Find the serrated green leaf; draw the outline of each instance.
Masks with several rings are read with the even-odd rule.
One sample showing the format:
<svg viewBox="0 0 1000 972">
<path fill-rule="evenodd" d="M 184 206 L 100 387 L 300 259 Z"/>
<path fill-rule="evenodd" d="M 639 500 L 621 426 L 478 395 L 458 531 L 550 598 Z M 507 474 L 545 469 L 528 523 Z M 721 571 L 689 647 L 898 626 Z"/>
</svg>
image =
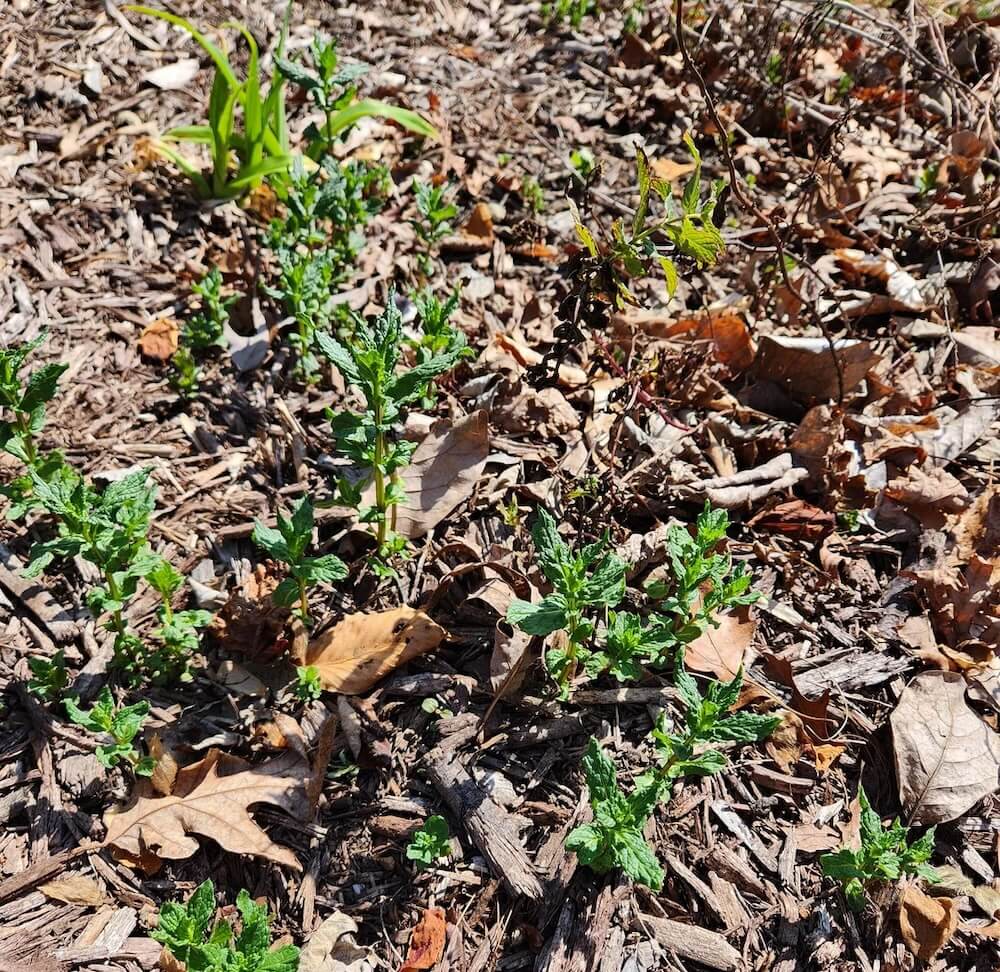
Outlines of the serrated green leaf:
<svg viewBox="0 0 1000 972">
<path fill-rule="evenodd" d="M 554 594 L 545 597 L 538 604 L 516 599 L 509 604 L 506 616 L 507 622 L 516 626 L 529 635 L 545 636 L 566 626 L 566 603 L 562 595 Z"/>
</svg>

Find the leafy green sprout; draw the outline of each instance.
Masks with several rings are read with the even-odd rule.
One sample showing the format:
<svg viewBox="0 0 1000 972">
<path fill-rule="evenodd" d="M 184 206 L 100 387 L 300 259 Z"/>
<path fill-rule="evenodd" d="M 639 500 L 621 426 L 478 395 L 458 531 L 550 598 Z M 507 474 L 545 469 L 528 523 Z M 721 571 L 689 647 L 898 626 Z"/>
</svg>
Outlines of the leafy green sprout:
<svg viewBox="0 0 1000 972">
<path fill-rule="evenodd" d="M 673 257 L 679 255 L 692 259 L 700 267 L 711 265 L 725 250 L 725 241 L 712 219 L 726 186 L 723 180 L 715 180 L 706 197 L 702 196 L 700 155 L 690 135 L 685 133 L 684 142 L 695 166 L 684 187 L 679 205 L 674 198 L 671 183 L 652 176 L 648 158 L 642 150 L 637 150 L 636 159 L 639 201 L 629 227 L 621 218 L 612 223 L 610 240 L 600 243 L 577 216 L 576 231 L 589 256 L 611 274 L 617 305 L 638 304 L 628 287 L 628 280 L 644 278 L 652 267 L 658 266 L 663 275 L 669 298 L 675 294 L 680 277 Z M 654 195 L 662 202 L 663 216 L 652 216 L 651 203 Z"/>
<path fill-rule="evenodd" d="M 252 541 L 272 558 L 286 565 L 290 576 L 278 584 L 272 595 L 273 602 L 280 607 L 295 608 L 295 612 L 304 624 L 310 624 L 307 588 L 325 581 L 331 583 L 345 579 L 349 572 L 347 566 L 336 555 L 330 554 L 312 557 L 304 555 L 311 542 L 314 525 L 314 508 L 308 497 L 302 497 L 293 508 L 289 519 L 278 513 L 276 517 L 277 530 L 255 520 L 252 536 Z"/>
<path fill-rule="evenodd" d="M 863 788 L 859 788 L 861 848 L 857 850 L 846 848 L 820 856 L 820 863 L 823 874 L 841 882 L 849 907 L 856 911 L 863 910 L 866 899 L 866 888 L 873 883 L 897 881 L 902 875 L 915 875 L 933 884 L 941 879 L 938 873 L 928 862 L 933 854 L 936 828 L 930 827 L 925 834 L 911 844 L 907 842 L 907 831 L 897 817 L 889 828 L 885 828 L 880 817 L 873 809 Z"/>
<path fill-rule="evenodd" d="M 593 656 L 587 645 L 595 631 L 594 612 L 616 606 L 624 598 L 626 563 L 608 550 L 608 536 L 574 553 L 562 539 L 555 521 L 546 509 L 541 509 L 532 529 L 532 536 L 539 567 L 555 589 L 537 604 L 521 600 L 511 601 L 505 619 L 529 635 L 546 636 L 560 630 L 566 631 L 567 645 L 549 650 L 545 655 L 546 666 L 558 686 L 561 698 L 568 698 L 572 680 L 581 666 L 586 670 Z"/>
<path fill-rule="evenodd" d="M 389 290 L 384 311 L 372 324 L 359 319 L 352 334 L 343 342 L 328 333 L 319 333 L 316 338 L 318 351 L 338 369 L 346 382 L 357 389 L 365 400 L 366 410 L 362 413 L 349 412 L 329 413 L 337 451 L 360 466 L 373 486 L 374 503 L 360 510 L 361 521 L 375 524 L 376 553 L 372 563 L 377 573 L 391 573 L 387 560 L 405 548 L 405 540 L 396 534 L 396 509 L 406 495 L 398 479 L 399 471 L 409 464 L 416 446 L 413 442 L 393 438 L 394 428 L 404 420 L 406 407 L 426 395 L 430 382 L 451 369 L 467 354 L 464 337 L 459 331 L 445 352 L 433 353 L 402 372 L 397 372 L 403 345 L 402 318 L 396 303 L 394 290 Z M 337 487 L 341 500 L 351 506 L 361 506 L 363 486 L 340 478 Z"/>
<path fill-rule="evenodd" d="M 420 325 L 419 337 L 408 338 L 406 343 L 414 350 L 417 363 L 421 364 L 441 355 L 447 355 L 454 351 L 464 358 L 476 356 L 474 350 L 468 346 L 464 334 L 450 325 L 450 319 L 459 305 L 460 289 L 456 288 L 443 302 L 428 288 L 414 294 L 413 301 L 416 306 Z M 437 390 L 432 380 L 426 386 L 421 397 L 421 405 L 426 408 L 433 407 L 437 399 Z"/>
<path fill-rule="evenodd" d="M 226 346 L 225 327 L 229 320 L 232 306 L 244 295 L 238 291 L 227 296 L 222 295 L 223 278 L 219 267 L 214 267 L 202 279 L 192 284 L 192 294 L 200 300 L 200 309 L 190 316 L 181 330 L 178 349 L 172 357 L 174 371 L 170 381 L 176 389 L 187 398 L 196 392 L 201 378 L 197 364 L 198 357 L 203 351 Z"/>
<path fill-rule="evenodd" d="M 421 272 L 426 276 L 431 273 L 431 252 L 443 238 L 455 231 L 453 221 L 458 214 L 458 207 L 448 199 L 452 186 L 447 183 L 435 185 L 414 180 L 413 185 L 417 214 L 410 222 L 416 236 L 423 245 L 423 249 L 416 255 Z"/>
<path fill-rule="evenodd" d="M 109 769 L 121 763 L 128 764 L 137 776 L 151 776 L 157 762 L 151 757 L 141 757 L 133 742 L 140 730 L 150 709 L 149 703 L 144 700 L 130 706 L 121 707 L 117 706 L 108 686 L 104 686 L 90 711 L 81 710 L 76 699 L 68 698 L 63 701 L 71 722 L 97 735 L 111 737 L 112 742 L 97 746 L 95 754 L 101 765 Z"/>
<path fill-rule="evenodd" d="M 33 496 L 32 475 L 47 481 L 59 475 L 65 464 L 61 452 L 41 453 L 37 440 L 44 427 L 47 404 L 54 398 L 59 379 L 69 366 L 61 363 L 50 363 L 34 370 L 25 381 L 21 372 L 32 353 L 44 343 L 47 336 L 44 332 L 33 340 L 0 350 L 0 409 L 11 417 L 0 421 L 0 449 L 23 463 L 27 470 L 0 487 L 0 494 L 9 499 L 8 518 L 15 521 L 40 504 Z"/>
<path fill-rule="evenodd" d="M 294 688 L 294 695 L 301 701 L 305 702 L 318 700 L 322 695 L 322 684 L 318 669 L 314 666 L 296 666 L 296 680 Z"/>
<path fill-rule="evenodd" d="M 525 205 L 536 216 L 543 212 L 545 208 L 545 200 L 543 191 L 541 186 L 535 178 L 528 176 L 522 182 L 520 194 Z"/>
<path fill-rule="evenodd" d="M 669 800 L 675 780 L 688 776 L 711 776 L 724 770 L 728 764 L 725 755 L 709 745 L 713 743 L 748 743 L 766 739 L 780 723 L 780 718 L 744 712 L 729 713 L 738 700 L 743 679 L 741 670 L 731 682 L 710 681 L 703 696 L 692 676 L 684 668 L 682 648 L 675 655 L 675 683 L 684 711 L 684 723 L 680 731 L 670 731 L 665 714 L 660 716 L 651 734 L 656 752 L 656 765 L 639 777 L 628 795 L 619 786 L 615 765 L 592 737 L 583 761 L 594 817 L 593 822 L 576 827 L 567 837 L 566 848 L 576 853 L 582 864 L 601 874 L 618 867 L 634 880 L 655 890 L 662 888 L 663 871 L 642 833 L 646 821 L 658 804 Z"/>
<path fill-rule="evenodd" d="M 226 920 L 215 921 L 215 890 L 211 880 L 207 880 L 195 890 L 186 904 L 167 902 L 160 909 L 157 926 L 151 933 L 152 938 L 163 945 L 177 961 L 183 963 L 190 972 L 296 972 L 299 966 L 299 949 L 292 944 L 272 950 L 270 926 L 267 908 L 254 902 L 246 890 L 239 891 L 236 904 L 242 922 L 238 934 Z"/>
<path fill-rule="evenodd" d="M 425 822 L 413 835 L 406 849 L 406 858 L 415 862 L 419 871 L 431 866 L 437 861 L 449 855 L 451 851 L 451 839 L 447 821 L 438 814 L 428 818 Z"/>
<path fill-rule="evenodd" d="M 69 683 L 68 673 L 66 668 L 64 651 L 60 649 L 50 658 L 38 656 L 28 658 L 27 662 L 32 675 L 26 686 L 28 692 L 36 698 L 43 702 L 50 702 L 61 698 Z"/>
<path fill-rule="evenodd" d="M 443 706 L 437 698 L 429 697 L 422 700 L 421 705 L 421 710 L 425 713 L 429 715 L 435 716 L 440 719 L 453 718 L 454 712 L 449 708 Z"/>
<path fill-rule="evenodd" d="M 587 183 L 596 170 L 596 163 L 592 152 L 586 146 L 578 149 L 574 149 L 570 154 L 570 163 L 573 169 L 583 183 Z"/>
<path fill-rule="evenodd" d="M 598 0 L 553 0 L 542 4 L 540 13 L 543 19 L 550 24 L 559 24 L 567 19 L 572 29 L 577 30 L 581 27 L 585 17 L 596 14 L 599 10 Z"/>
</svg>

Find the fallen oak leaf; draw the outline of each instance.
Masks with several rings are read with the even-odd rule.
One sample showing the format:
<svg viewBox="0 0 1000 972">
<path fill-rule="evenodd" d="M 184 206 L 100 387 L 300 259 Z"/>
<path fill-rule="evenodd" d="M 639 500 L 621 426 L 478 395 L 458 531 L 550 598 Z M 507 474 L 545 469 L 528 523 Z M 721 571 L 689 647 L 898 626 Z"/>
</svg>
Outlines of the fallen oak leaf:
<svg viewBox="0 0 1000 972">
<path fill-rule="evenodd" d="M 746 652 L 752 641 L 756 628 L 756 621 L 750 617 L 749 608 L 743 607 L 717 618 L 719 627 L 710 626 L 697 638 L 688 644 L 685 650 L 685 666 L 698 672 L 709 673 L 724 681 L 731 681 L 742 668 Z"/>
<path fill-rule="evenodd" d="M 311 935 L 299 954 L 298 972 L 372 972 L 375 962 L 370 950 L 357 946 L 355 939 L 358 929 L 357 922 L 339 910 L 328 917 Z"/>
<path fill-rule="evenodd" d="M 927 825 L 950 821 L 962 815 L 981 799 L 993 793 L 1000 779 L 1000 738 L 968 705 L 965 698 L 967 681 L 961 674 L 952 672 L 926 672 L 917 676 L 906 686 L 890 719 L 901 802 L 909 825 Z"/>
<path fill-rule="evenodd" d="M 446 632 L 422 611 L 405 606 L 373 614 L 359 613 L 346 616 L 342 621 L 310 642 L 296 663 L 316 667 L 323 689 L 353 695 L 365 692 L 389 672 L 412 659 L 435 649 L 444 638 Z"/>
<path fill-rule="evenodd" d="M 411 934 L 407 955 L 399 972 L 417 972 L 433 968 L 441 958 L 445 946 L 446 934 L 445 911 L 440 908 L 427 908 Z"/>
<path fill-rule="evenodd" d="M 956 931 L 959 917 L 955 899 L 930 897 L 914 885 L 907 885 L 902 890 L 899 901 L 899 921 L 902 940 L 914 956 L 922 961 L 929 961 L 952 937 Z"/>
<path fill-rule="evenodd" d="M 114 848 L 122 860 L 140 864 L 145 870 L 158 859 L 180 860 L 190 858 L 199 848 L 198 842 L 191 834 L 209 837 L 227 851 L 267 859 L 299 871 L 301 866 L 292 851 L 277 844 L 254 822 L 249 813 L 250 805 L 264 803 L 282 808 L 300 819 L 307 818 L 310 810 L 306 790 L 310 766 L 298 755 L 290 752 L 254 767 L 237 757 L 212 749 L 201 761 L 178 771 L 170 796 L 140 795 L 132 806 L 121 812 L 109 812 L 105 818 L 107 833 L 105 845 Z"/>
</svg>

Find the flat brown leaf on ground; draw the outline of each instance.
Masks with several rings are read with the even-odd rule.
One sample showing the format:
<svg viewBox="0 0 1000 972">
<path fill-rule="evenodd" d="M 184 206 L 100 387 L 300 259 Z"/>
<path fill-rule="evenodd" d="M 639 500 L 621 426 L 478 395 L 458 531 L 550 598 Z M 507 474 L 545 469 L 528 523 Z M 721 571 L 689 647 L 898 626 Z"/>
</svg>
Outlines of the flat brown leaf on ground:
<svg viewBox="0 0 1000 972">
<path fill-rule="evenodd" d="M 300 871 L 301 866 L 293 852 L 275 843 L 250 817 L 249 808 L 257 803 L 276 806 L 299 818 L 308 817 L 309 807 L 306 788 L 310 766 L 292 751 L 254 767 L 239 758 L 212 748 L 203 760 L 178 771 L 173 791 L 169 796 L 141 795 L 131 807 L 121 812 L 109 812 L 104 820 L 107 828 L 106 844 L 114 848 L 122 859 L 132 863 L 142 862 L 145 871 L 154 859 L 182 860 L 191 857 L 200 845 L 192 834 L 210 838 L 231 853 L 263 858 Z"/>
<path fill-rule="evenodd" d="M 446 927 L 445 913 L 442 908 L 427 908 L 411 934 L 407 954 L 399 972 L 417 972 L 433 968 L 440 959 L 444 949 L 446 938 Z"/>
<path fill-rule="evenodd" d="M 744 607 L 718 617 L 719 627 L 709 626 L 703 634 L 687 645 L 684 658 L 686 667 L 700 672 L 713 674 L 716 678 L 726 681 L 732 680 L 743 665 L 746 652 L 752 642 L 757 622 L 750 616 L 749 609 Z"/>
<path fill-rule="evenodd" d="M 411 659 L 435 649 L 445 637 L 445 631 L 424 612 L 405 606 L 373 614 L 359 613 L 347 616 L 331 629 L 321 634 L 307 645 L 304 657 L 297 659 L 300 664 L 316 667 L 324 690 L 357 695 L 366 691 L 388 673 Z"/>
<path fill-rule="evenodd" d="M 373 972 L 374 961 L 370 951 L 357 945 L 355 939 L 358 929 L 357 923 L 351 918 L 338 910 L 324 920 L 320 926 L 314 930 L 301 950 L 299 957 L 298 972 Z"/>
<path fill-rule="evenodd" d="M 967 811 L 977 802 L 995 791 L 1000 781 L 1000 737 L 966 704 L 966 680 L 960 674 L 951 672 L 928 672 L 914 678 L 904 690 L 890 719 L 892 729 L 897 777 L 904 814 L 909 825 L 929 825 L 953 820 Z"/>
<path fill-rule="evenodd" d="M 928 896 L 915 885 L 906 885 L 902 890 L 899 901 L 899 920 L 902 939 L 912 954 L 922 961 L 930 961 L 937 952 L 948 943 L 956 931 L 959 916 L 956 900 L 946 897 L 936 898 Z"/>
<path fill-rule="evenodd" d="M 414 453 L 412 461 L 399 475 L 407 497 L 397 508 L 396 531 L 411 539 L 423 536 L 470 496 L 476 486 L 483 471 L 489 451 L 489 433 L 486 410 L 479 410 L 453 424 L 444 422 L 436 424 Z"/>
</svg>

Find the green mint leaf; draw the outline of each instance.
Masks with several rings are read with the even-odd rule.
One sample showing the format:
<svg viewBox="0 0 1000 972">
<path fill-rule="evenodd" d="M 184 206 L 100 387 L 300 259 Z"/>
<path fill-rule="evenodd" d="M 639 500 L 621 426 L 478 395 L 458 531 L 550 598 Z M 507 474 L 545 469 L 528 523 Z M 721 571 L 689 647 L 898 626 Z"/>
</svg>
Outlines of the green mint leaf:
<svg viewBox="0 0 1000 972">
<path fill-rule="evenodd" d="M 557 524 L 547 510 L 540 508 L 531 532 L 540 567 L 548 580 L 558 587 L 562 579 L 564 569 L 572 559 L 568 548 L 558 532 Z"/>
<path fill-rule="evenodd" d="M 259 521 L 255 521 L 251 537 L 254 544 L 263 550 L 272 558 L 288 564 L 292 559 L 286 540 L 279 531 L 269 527 Z"/>
<path fill-rule="evenodd" d="M 752 742 L 761 741 L 769 737 L 781 723 L 781 718 L 740 712 L 723 719 L 712 726 L 705 738 L 709 741 L 721 741 Z"/>
<path fill-rule="evenodd" d="M 663 887 L 664 873 L 652 849 L 646 841 L 638 827 L 628 827 L 621 830 L 616 836 L 615 848 L 618 864 L 626 874 L 636 882 L 657 891 Z"/>
<path fill-rule="evenodd" d="M 561 594 L 551 594 L 542 599 L 538 604 L 516 599 L 509 604 L 506 616 L 507 622 L 516 626 L 529 635 L 545 636 L 566 626 L 566 603 Z"/>
</svg>

